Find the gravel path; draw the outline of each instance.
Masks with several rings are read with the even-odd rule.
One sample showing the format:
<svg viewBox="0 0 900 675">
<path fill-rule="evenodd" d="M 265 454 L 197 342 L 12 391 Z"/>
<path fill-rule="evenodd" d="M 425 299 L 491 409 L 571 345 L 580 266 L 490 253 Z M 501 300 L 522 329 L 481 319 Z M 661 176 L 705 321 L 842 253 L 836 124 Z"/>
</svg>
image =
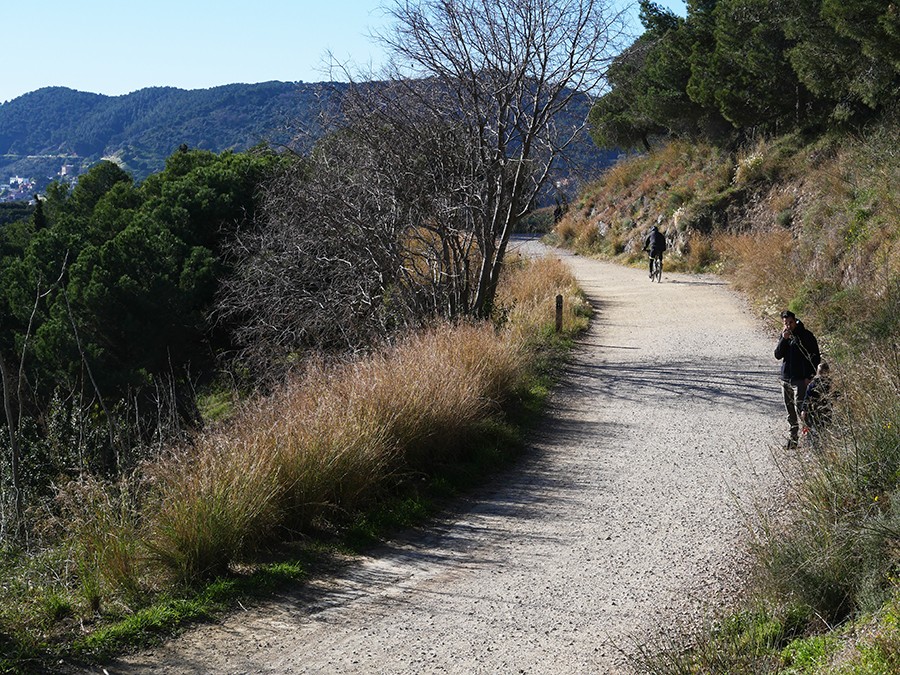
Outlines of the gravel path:
<svg viewBox="0 0 900 675">
<path fill-rule="evenodd" d="M 706 616 L 737 594 L 743 573 L 746 530 L 743 512 L 756 498 L 771 495 L 781 480 L 772 456 L 782 418 L 770 337 L 763 334 L 737 295 L 716 278 L 664 273 L 663 284 L 650 284 L 647 273 L 552 250 L 570 265 L 597 311 L 591 328 L 580 340 L 572 362 L 526 457 L 494 486 L 474 495 L 426 532 L 414 532 L 347 566 L 331 578 L 317 579 L 263 607 L 235 614 L 218 624 L 198 627 L 158 648 L 105 664 L 107 673 L 547 673 L 572 674 L 630 672 L 625 654 L 660 628 Z M 535 241 L 516 240 L 521 250 L 539 250 Z"/>
</svg>

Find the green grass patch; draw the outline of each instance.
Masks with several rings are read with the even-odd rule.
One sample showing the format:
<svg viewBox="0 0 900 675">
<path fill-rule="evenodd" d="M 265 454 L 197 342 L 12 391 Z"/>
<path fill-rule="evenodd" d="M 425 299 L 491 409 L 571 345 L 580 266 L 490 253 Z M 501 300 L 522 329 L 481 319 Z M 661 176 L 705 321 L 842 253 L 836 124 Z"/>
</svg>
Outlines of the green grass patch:
<svg viewBox="0 0 900 675">
<path fill-rule="evenodd" d="M 730 674 L 747 674 L 760 675 L 782 672 L 782 651 L 800 635 L 808 620 L 808 609 L 797 606 L 776 611 L 762 607 L 740 610 L 717 619 L 714 623 L 702 627 L 669 632 L 651 645 L 640 645 L 631 663 L 637 672 L 661 675 Z"/>
<path fill-rule="evenodd" d="M 211 424 L 225 419 L 230 416 L 234 409 L 235 405 L 235 396 L 233 391 L 224 388 L 201 395 L 197 397 L 197 405 L 204 423 Z"/>
<path fill-rule="evenodd" d="M 819 673 L 839 646 L 839 640 L 829 635 L 816 635 L 810 637 L 802 638 L 792 641 L 781 653 L 781 657 L 787 668 L 783 672 L 787 675 L 804 675 L 808 673 Z"/>
<path fill-rule="evenodd" d="M 88 635 L 73 642 L 69 652 L 78 660 L 89 662 L 105 659 L 129 649 L 148 646 L 176 634 L 185 627 L 219 617 L 242 600 L 259 600 L 270 596 L 273 591 L 298 582 L 306 577 L 306 567 L 302 561 L 290 560 L 264 565 L 247 575 L 217 579 L 192 594 L 182 597 L 157 599 L 152 606 L 142 609 L 127 617 L 97 628 Z"/>
<path fill-rule="evenodd" d="M 423 524 L 434 513 L 435 506 L 428 498 L 418 494 L 412 494 L 405 497 L 394 499 L 380 505 L 368 513 L 358 514 L 341 538 L 350 551 L 359 553 L 381 542 L 386 535 L 399 529 Z"/>
</svg>

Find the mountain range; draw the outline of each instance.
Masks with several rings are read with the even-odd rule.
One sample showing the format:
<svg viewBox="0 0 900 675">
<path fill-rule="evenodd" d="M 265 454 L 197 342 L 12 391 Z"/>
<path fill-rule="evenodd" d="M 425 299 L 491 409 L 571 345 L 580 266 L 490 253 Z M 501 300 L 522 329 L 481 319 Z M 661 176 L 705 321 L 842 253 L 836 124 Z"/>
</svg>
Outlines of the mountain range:
<svg viewBox="0 0 900 675">
<path fill-rule="evenodd" d="M 68 175 L 78 175 L 101 159 L 113 159 L 138 181 L 164 168 L 165 159 L 182 145 L 217 152 L 246 150 L 263 142 L 273 147 L 290 146 L 306 152 L 322 133 L 318 116 L 323 104 L 345 91 L 348 84 L 332 82 L 314 83 L 272 81 L 258 84 L 232 84 L 207 89 L 187 90 L 170 87 L 153 87 L 118 96 L 87 93 L 63 87 L 41 88 L 0 105 L 0 180 L 15 175 L 35 179 L 37 191 L 59 176 L 64 165 Z M 574 174 L 591 176 L 614 161 L 617 153 L 598 149 L 586 133 L 571 153 L 570 163 L 556 179 Z M 586 96 L 570 113 L 573 124 L 585 119 L 589 103 Z"/>
<path fill-rule="evenodd" d="M 168 87 L 145 88 L 126 95 L 112 96 L 82 92 L 62 87 L 42 88 L 0 105 L 0 177 L 14 174 L 39 178 L 55 175 L 63 164 L 70 166 L 77 175 L 102 158 L 113 159 L 139 180 L 162 169 L 166 158 L 181 145 L 219 152 L 226 150 L 243 151 L 263 141 L 275 146 L 293 141 L 298 135 L 296 127 L 303 124 L 311 139 L 316 136 L 316 122 L 320 99 L 338 93 L 347 85 L 336 83 L 310 83 L 268 82 L 259 84 L 234 84 L 199 90 L 185 90 Z"/>
</svg>

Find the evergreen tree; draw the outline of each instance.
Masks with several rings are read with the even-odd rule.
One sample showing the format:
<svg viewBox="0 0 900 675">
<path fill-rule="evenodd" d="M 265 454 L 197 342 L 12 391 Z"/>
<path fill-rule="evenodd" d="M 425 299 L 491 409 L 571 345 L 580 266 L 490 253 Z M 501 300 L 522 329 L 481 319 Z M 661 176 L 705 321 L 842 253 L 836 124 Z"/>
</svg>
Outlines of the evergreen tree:
<svg viewBox="0 0 900 675">
<path fill-rule="evenodd" d="M 705 77 L 712 79 L 703 84 L 703 91 L 712 94 L 712 98 L 722 115 L 738 129 L 758 128 L 773 131 L 784 130 L 797 125 L 810 97 L 792 69 L 785 53 L 789 45 L 780 24 L 778 12 L 773 12 L 772 0 L 721 0 L 714 9 L 714 49 L 706 63 Z"/>
<path fill-rule="evenodd" d="M 896 10 L 892 15 L 882 3 L 854 0 L 838 3 L 827 0 L 782 0 L 783 30 L 792 43 L 787 52 L 790 63 L 802 83 L 819 99 L 814 104 L 837 121 L 865 118 L 891 104 L 900 92 L 900 45 L 898 41 Z"/>
</svg>

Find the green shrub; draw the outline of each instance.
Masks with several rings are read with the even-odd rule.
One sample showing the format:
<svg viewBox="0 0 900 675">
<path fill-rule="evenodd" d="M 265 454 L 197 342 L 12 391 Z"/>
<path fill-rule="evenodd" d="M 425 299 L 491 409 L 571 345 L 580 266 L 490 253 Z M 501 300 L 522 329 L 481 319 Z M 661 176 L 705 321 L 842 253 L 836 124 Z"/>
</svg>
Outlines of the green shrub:
<svg viewBox="0 0 900 675">
<path fill-rule="evenodd" d="M 821 672 L 821 668 L 826 665 L 827 660 L 840 644 L 836 638 L 825 635 L 817 635 L 810 637 L 797 639 L 791 642 L 781 653 L 781 658 L 789 668 L 782 672 L 786 675 L 800 675 L 804 673 L 814 673 Z"/>
</svg>

